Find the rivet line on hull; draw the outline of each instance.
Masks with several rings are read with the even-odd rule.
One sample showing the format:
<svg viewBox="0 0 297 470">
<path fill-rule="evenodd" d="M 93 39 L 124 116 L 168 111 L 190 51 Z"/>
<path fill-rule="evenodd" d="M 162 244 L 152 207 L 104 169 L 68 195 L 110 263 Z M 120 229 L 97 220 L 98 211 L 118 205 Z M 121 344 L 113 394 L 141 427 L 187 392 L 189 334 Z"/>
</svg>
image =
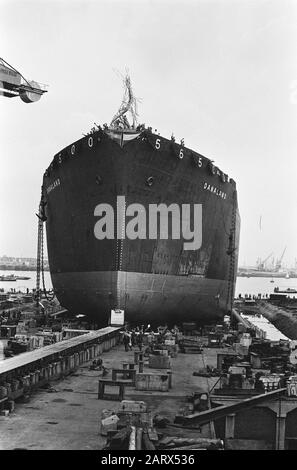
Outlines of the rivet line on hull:
<svg viewBox="0 0 297 470">
<path fill-rule="evenodd" d="M 121 271 L 122 267 L 123 253 L 123 242 L 125 235 L 125 222 L 126 206 L 126 202 L 124 202 L 124 209 L 122 213 L 121 230 L 121 238 L 117 240 L 117 253 L 119 253 L 118 257 L 117 268 L 118 271 Z M 117 308 L 121 308 L 121 282 L 120 275 L 118 272 L 117 277 Z"/>
</svg>

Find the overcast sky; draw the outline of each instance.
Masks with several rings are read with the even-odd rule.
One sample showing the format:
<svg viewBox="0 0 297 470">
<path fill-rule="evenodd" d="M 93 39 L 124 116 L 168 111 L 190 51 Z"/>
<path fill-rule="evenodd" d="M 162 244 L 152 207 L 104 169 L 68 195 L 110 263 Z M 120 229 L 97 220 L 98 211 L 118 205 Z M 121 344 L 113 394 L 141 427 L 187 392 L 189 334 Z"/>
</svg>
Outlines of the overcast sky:
<svg viewBox="0 0 297 470">
<path fill-rule="evenodd" d="M 297 2 L 284 0 L 264 1 L 259 0 L 127 1 L 42 1 L 0 0 L 0 55 L 26 77 L 49 85 L 49 91 L 38 103 L 25 104 L 18 98 L 9 99 L 0 97 L 0 210 L 1 216 L 0 255 L 21 256 L 35 256 L 37 240 L 37 212 L 43 173 L 55 153 L 65 146 L 78 139 L 92 127 L 94 121 L 99 123 L 110 122 L 122 99 L 122 83 L 115 69 L 124 72 L 129 67 L 135 94 L 143 100 L 139 106 L 140 121 L 157 129 L 165 137 L 169 138 L 172 132 L 188 146 L 210 158 L 237 183 L 241 220 L 240 263 L 253 264 L 259 256 L 263 258 L 273 252 L 277 257 L 287 245 L 284 263 L 292 265 L 297 254 L 297 138 Z"/>
</svg>

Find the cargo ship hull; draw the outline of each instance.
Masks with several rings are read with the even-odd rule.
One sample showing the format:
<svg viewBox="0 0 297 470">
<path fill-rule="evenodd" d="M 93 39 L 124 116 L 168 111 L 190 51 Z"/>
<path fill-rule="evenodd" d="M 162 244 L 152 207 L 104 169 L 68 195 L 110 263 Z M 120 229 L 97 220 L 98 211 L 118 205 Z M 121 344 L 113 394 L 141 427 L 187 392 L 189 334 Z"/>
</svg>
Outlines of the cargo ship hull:
<svg viewBox="0 0 297 470">
<path fill-rule="evenodd" d="M 287 278 L 291 277 L 286 273 L 288 272 L 261 271 L 239 271 L 237 275 L 240 277 L 256 277 L 275 278 Z"/>
<path fill-rule="evenodd" d="M 189 321 L 195 321 L 199 323 L 205 323 L 218 320 L 226 309 L 223 303 L 227 296 L 228 287 L 227 281 L 181 276 L 174 276 L 157 274 L 108 271 L 110 272 L 92 272 L 53 274 L 52 279 L 55 286 L 62 291 L 59 297 L 61 302 L 71 311 L 85 313 L 88 304 L 88 311 L 93 313 L 93 317 L 104 324 L 107 323 L 111 309 L 117 307 L 123 307 L 130 321 L 153 323 L 157 322 L 180 323 L 184 317 Z M 218 292 L 223 301 L 218 298 Z"/>
<path fill-rule="evenodd" d="M 231 310 L 237 269 L 240 219 L 238 211 L 235 181 L 229 179 L 206 158 L 193 151 L 148 131 L 131 134 L 100 130 L 70 145 L 57 154 L 45 173 L 43 183 L 43 195 L 46 206 L 46 223 L 49 264 L 54 289 L 61 304 L 74 313 L 81 313 L 93 318 L 99 324 L 106 324 L 112 308 L 125 309 L 125 317 L 128 321 L 180 323 L 184 319 L 203 323 L 218 319 Z M 119 218 L 117 202 L 120 195 L 125 201 L 125 208 L 134 204 L 140 204 L 148 214 L 150 204 L 202 205 L 202 245 L 197 250 L 184 250 L 184 239 L 175 239 L 170 231 L 168 239 L 150 239 L 148 235 L 149 227 L 146 227 L 146 238 L 129 239 L 126 235 L 126 228 L 129 218 L 124 215 L 124 219 Z M 106 204 L 115 209 L 115 239 L 96 239 L 96 207 L 100 204 Z"/>
</svg>

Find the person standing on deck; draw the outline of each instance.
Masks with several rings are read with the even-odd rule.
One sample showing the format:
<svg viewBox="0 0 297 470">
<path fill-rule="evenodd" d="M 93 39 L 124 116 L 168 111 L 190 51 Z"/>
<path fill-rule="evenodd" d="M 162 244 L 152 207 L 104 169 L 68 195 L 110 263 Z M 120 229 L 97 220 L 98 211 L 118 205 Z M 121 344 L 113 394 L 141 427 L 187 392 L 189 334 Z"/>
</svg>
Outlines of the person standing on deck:
<svg viewBox="0 0 297 470">
<path fill-rule="evenodd" d="M 132 336 L 130 332 L 127 333 L 128 337 L 128 341 L 129 339 L 128 344 L 128 350 L 132 350 Z"/>
<path fill-rule="evenodd" d="M 136 345 L 136 336 L 135 329 L 133 329 L 131 333 L 131 339 L 132 347 L 135 347 Z"/>
<path fill-rule="evenodd" d="M 125 347 L 125 351 L 128 351 L 129 350 L 129 346 L 130 338 L 127 332 L 128 331 L 124 331 L 123 338 L 123 343 Z"/>
<path fill-rule="evenodd" d="M 141 329 L 138 335 L 137 339 L 137 343 L 140 351 L 142 351 L 143 343 L 143 330 Z"/>
</svg>

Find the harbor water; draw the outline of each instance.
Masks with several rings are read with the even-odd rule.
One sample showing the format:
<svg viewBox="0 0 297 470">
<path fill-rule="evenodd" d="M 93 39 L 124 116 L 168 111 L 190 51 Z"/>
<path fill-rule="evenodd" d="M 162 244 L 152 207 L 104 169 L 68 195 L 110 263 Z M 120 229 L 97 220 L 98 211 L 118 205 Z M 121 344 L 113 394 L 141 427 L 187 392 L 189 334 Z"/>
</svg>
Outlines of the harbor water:
<svg viewBox="0 0 297 470">
<path fill-rule="evenodd" d="M 243 297 L 245 294 L 250 295 L 267 294 L 269 295 L 273 293 L 275 288 L 277 287 L 281 290 L 289 288 L 297 288 L 297 278 L 288 278 L 290 279 L 282 278 L 274 278 L 272 283 L 270 277 L 252 277 L 248 278 L 244 277 L 237 277 L 236 286 L 235 297 L 238 297 L 240 293 Z"/>
<path fill-rule="evenodd" d="M 10 291 L 10 289 L 14 289 L 17 291 L 26 292 L 27 287 L 30 290 L 36 288 L 36 271 L 28 271 L 0 270 L 0 276 L 7 276 L 13 274 L 16 276 L 27 277 L 31 278 L 27 280 L 5 281 L 0 281 L 0 289 L 4 289 L 4 291 Z M 45 286 L 47 290 L 52 288 L 50 273 L 47 271 L 44 272 Z"/>
<path fill-rule="evenodd" d="M 250 295 L 256 295 L 260 293 L 265 295 L 273 293 L 275 287 L 279 287 L 280 289 L 293 288 L 297 288 L 297 278 L 275 278 L 272 283 L 270 277 L 265 278 L 259 277 L 237 277 L 235 295 L 236 298 L 240 293 L 243 297 L 245 294 Z M 36 287 L 36 273 L 33 271 L 10 271 L 0 270 L 0 276 L 6 276 L 10 274 L 14 274 L 18 276 L 30 277 L 30 280 L 5 281 L 0 282 L 0 288 L 4 288 L 5 292 L 11 289 L 15 289 L 18 291 L 26 292 L 27 287 L 30 290 Z M 45 284 L 46 289 L 51 289 L 52 285 L 50 273 L 48 271 L 44 272 Z"/>
</svg>

